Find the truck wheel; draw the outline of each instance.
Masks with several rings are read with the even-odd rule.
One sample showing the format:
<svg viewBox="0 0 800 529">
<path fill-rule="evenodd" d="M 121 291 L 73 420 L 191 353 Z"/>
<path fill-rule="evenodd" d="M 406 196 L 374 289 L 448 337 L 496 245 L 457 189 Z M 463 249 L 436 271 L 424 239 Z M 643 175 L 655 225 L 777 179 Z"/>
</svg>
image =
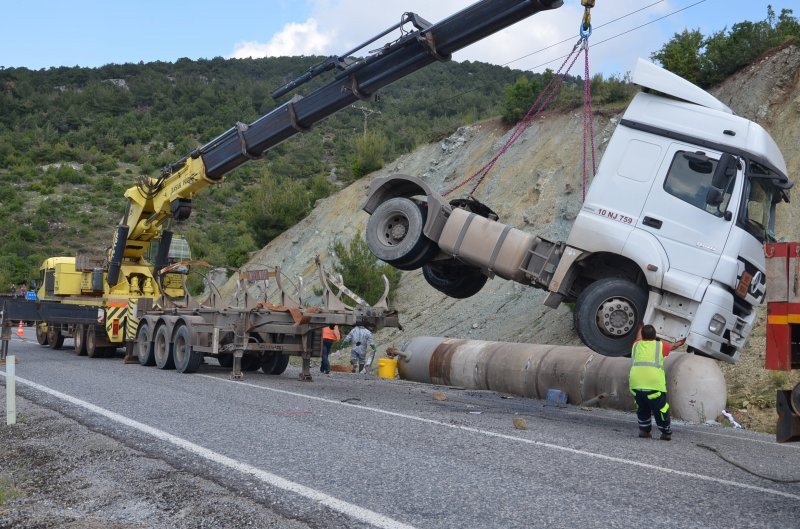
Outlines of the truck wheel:
<svg viewBox="0 0 800 529">
<path fill-rule="evenodd" d="M 98 338 L 96 334 L 97 330 L 95 325 L 88 325 L 86 329 L 86 333 L 85 348 L 87 356 L 91 358 L 98 358 L 104 356 L 104 349 L 98 343 Z"/>
<path fill-rule="evenodd" d="M 175 369 L 181 373 L 193 373 L 197 371 L 201 363 L 202 358 L 201 354 L 193 350 L 190 329 L 185 325 L 180 325 L 174 336 L 173 345 L 173 354 Z"/>
<path fill-rule="evenodd" d="M 85 325 L 81 324 L 77 324 L 74 329 L 73 333 L 74 345 L 75 354 L 79 356 L 86 356 L 86 329 Z"/>
<path fill-rule="evenodd" d="M 427 215 L 427 211 L 408 198 L 396 197 L 381 204 L 370 217 L 366 229 L 366 239 L 368 246 L 374 255 L 388 264 L 403 270 L 412 270 L 422 267 L 438 250 L 438 246 L 423 234 L 423 229 Z"/>
<path fill-rule="evenodd" d="M 154 342 L 154 354 L 156 365 L 159 369 L 174 369 L 175 365 L 173 356 L 172 345 L 165 325 L 161 325 L 157 330 Z"/>
<path fill-rule="evenodd" d="M 154 348 L 153 341 L 148 339 L 149 329 L 149 324 L 146 322 L 142 322 L 137 331 L 135 345 L 135 349 L 139 363 L 143 366 L 155 366 Z"/>
<path fill-rule="evenodd" d="M 437 290 L 452 298 L 462 299 L 470 297 L 478 293 L 486 283 L 489 278 L 478 269 L 473 267 L 461 265 L 448 265 L 432 263 L 428 263 L 422 267 L 423 275 L 428 284 Z"/>
<path fill-rule="evenodd" d="M 48 335 L 47 324 L 41 321 L 36 323 L 36 335 L 37 341 L 40 345 L 44 346 L 48 346 Z"/>
<path fill-rule="evenodd" d="M 47 335 L 48 346 L 52 349 L 59 349 L 62 347 L 64 339 L 63 335 L 61 333 L 60 325 L 50 325 L 48 329 L 48 337 Z"/>
<path fill-rule="evenodd" d="M 574 311 L 574 323 L 579 336 L 586 346 L 605 356 L 630 356 L 632 343 L 635 339 L 637 327 L 644 315 L 647 302 L 647 296 L 645 290 L 626 279 L 618 278 L 603 278 L 589 285 L 578 297 Z"/>
<path fill-rule="evenodd" d="M 253 372 L 258 370 L 260 366 L 260 361 L 259 357 L 255 354 L 246 354 L 241 358 L 241 370 L 244 372 Z"/>
<path fill-rule="evenodd" d="M 233 354 L 220 354 L 217 358 L 218 362 L 222 368 L 232 368 L 233 364 Z"/>
<path fill-rule="evenodd" d="M 261 360 L 261 368 L 263 373 L 271 375 L 280 375 L 286 370 L 291 356 L 276 352 L 269 352 L 263 354 Z"/>
</svg>

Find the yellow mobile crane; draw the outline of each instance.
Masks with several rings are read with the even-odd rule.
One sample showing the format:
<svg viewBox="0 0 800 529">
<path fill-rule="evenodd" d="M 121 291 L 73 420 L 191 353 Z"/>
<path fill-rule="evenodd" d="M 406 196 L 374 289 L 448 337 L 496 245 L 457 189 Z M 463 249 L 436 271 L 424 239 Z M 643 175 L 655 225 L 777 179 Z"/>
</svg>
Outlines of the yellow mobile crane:
<svg viewBox="0 0 800 529">
<path fill-rule="evenodd" d="M 240 123 L 164 169 L 158 178 L 142 177 L 125 194 L 127 205 L 107 256 L 50 257 L 41 266 L 37 308 L 6 306 L 5 317 L 10 320 L 27 310 L 25 319 L 43 322 L 36 327 L 39 342 L 58 349 L 66 336 L 74 337 L 76 352 L 94 356 L 106 349 L 125 345 L 128 359 L 138 355 L 139 362 L 191 373 L 206 355 L 233 364 L 234 374 L 260 364 L 264 372 L 281 373 L 289 354 L 302 354 L 306 376 L 310 355 L 315 353 L 316 333 L 327 323 L 352 324 L 360 321 L 376 326 L 397 324 L 397 317 L 383 307 L 345 307 L 329 289 L 327 307 L 320 313 L 297 310 L 292 314 L 268 309 L 247 307 L 237 312 L 170 303 L 169 299 L 185 295 L 180 277 L 159 274 L 166 264 L 173 236 L 168 224 L 190 217 L 193 196 L 210 185 L 222 183 L 225 174 L 339 110 L 359 100 L 372 100 L 377 90 L 436 61 L 448 61 L 452 53 L 540 11 L 561 7 L 563 0 L 482 0 L 434 25 L 413 13 L 404 13 L 400 22 L 346 53 L 329 58 L 271 94 L 277 99 L 322 73 L 334 70 L 334 79 L 304 97 L 296 96 L 250 124 Z M 400 36 L 361 59 L 355 53 L 397 29 Z M 151 244 L 160 237 L 159 251 L 152 263 L 145 258 Z M 321 273 L 322 283 L 327 286 L 331 279 Z"/>
</svg>

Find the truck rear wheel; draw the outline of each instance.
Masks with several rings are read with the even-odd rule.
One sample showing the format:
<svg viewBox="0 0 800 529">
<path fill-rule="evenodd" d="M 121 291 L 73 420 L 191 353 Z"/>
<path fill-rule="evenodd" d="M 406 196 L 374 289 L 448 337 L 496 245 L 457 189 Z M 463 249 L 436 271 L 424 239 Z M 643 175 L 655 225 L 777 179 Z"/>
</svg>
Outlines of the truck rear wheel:
<svg viewBox="0 0 800 529">
<path fill-rule="evenodd" d="M 36 323 L 36 335 L 37 341 L 40 345 L 44 346 L 48 346 L 48 339 L 47 324 L 44 322 L 40 321 Z"/>
<path fill-rule="evenodd" d="M 88 325 L 86 329 L 86 334 L 85 347 L 87 356 L 91 358 L 96 358 L 104 356 L 105 351 L 103 347 L 98 344 L 97 330 L 95 325 Z"/>
<path fill-rule="evenodd" d="M 202 356 L 193 350 L 190 329 L 185 325 L 180 325 L 174 335 L 173 346 L 173 354 L 175 369 L 181 373 L 193 373 L 197 371 L 202 361 Z"/>
<path fill-rule="evenodd" d="M 158 328 L 154 341 L 154 354 L 156 366 L 160 369 L 174 369 L 175 367 L 172 348 L 166 325 L 163 325 Z"/>
<path fill-rule="evenodd" d="M 645 290 L 628 280 L 621 278 L 603 278 L 589 285 L 578 297 L 574 311 L 574 324 L 580 339 L 591 349 L 605 356 L 630 356 L 632 343 L 635 339 L 638 325 L 642 321 L 647 303 L 647 296 Z"/>
<path fill-rule="evenodd" d="M 430 286 L 450 297 L 460 299 L 468 298 L 478 293 L 486 283 L 488 279 L 478 268 L 462 265 L 452 265 L 429 263 L 422 267 L 423 276 Z"/>
<path fill-rule="evenodd" d="M 63 346 L 64 337 L 61 332 L 60 325 L 51 324 L 48 329 L 47 336 L 47 340 L 48 346 L 52 349 L 59 349 Z"/>
<path fill-rule="evenodd" d="M 149 332 L 149 324 L 146 322 L 142 322 L 137 331 L 135 344 L 135 348 L 139 363 L 143 366 L 155 366 L 154 347 L 153 342 L 148 338 Z"/>
<path fill-rule="evenodd" d="M 438 246 L 424 235 L 423 230 L 427 215 L 426 210 L 410 199 L 401 197 L 395 197 L 379 205 L 369 219 L 366 230 L 366 242 L 374 255 L 388 264 L 402 270 L 413 270 L 419 268 L 428 262 L 438 250 Z"/>
<path fill-rule="evenodd" d="M 74 346 L 75 354 L 79 356 L 86 356 L 86 329 L 85 325 L 81 324 L 76 324 L 73 332 Z"/>
</svg>

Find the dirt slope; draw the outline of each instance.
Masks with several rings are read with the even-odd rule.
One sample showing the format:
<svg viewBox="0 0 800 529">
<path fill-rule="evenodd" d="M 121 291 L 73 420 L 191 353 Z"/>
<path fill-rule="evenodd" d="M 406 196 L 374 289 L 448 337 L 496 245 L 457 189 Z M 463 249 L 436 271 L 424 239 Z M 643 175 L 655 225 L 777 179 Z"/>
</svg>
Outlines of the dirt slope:
<svg viewBox="0 0 800 529">
<path fill-rule="evenodd" d="M 475 171 L 493 155 L 505 141 L 508 131 L 496 120 L 463 127 L 441 142 L 422 146 L 414 152 L 387 164 L 385 168 L 318 203 L 310 215 L 256 254 L 250 265 L 256 269 L 260 264 L 279 265 L 291 276 L 302 275 L 309 281 L 313 276 L 312 257 L 318 254 L 330 263 L 331 242 L 338 238 L 348 240 L 364 228 L 368 217 L 361 209 L 370 179 L 395 173 L 417 175 L 443 190 Z M 475 196 L 495 209 L 503 222 L 549 238 L 565 238 L 581 204 L 581 112 L 577 111 L 566 114 L 551 112 L 542 117 L 496 165 L 490 178 L 478 189 Z M 419 271 L 403 273 L 396 303 L 405 331 L 385 330 L 378 335 L 381 349 L 417 335 L 429 335 L 556 344 L 580 344 L 572 326 L 572 315 L 566 306 L 554 311 L 541 306 L 544 293 L 499 279 L 491 280 L 480 294 L 466 300 L 453 300 L 428 287 Z M 714 90 L 714 94 L 738 113 L 762 124 L 781 146 L 792 176 L 800 171 L 800 48 L 792 44 L 765 56 Z M 763 327 L 758 330 L 741 366 L 728 369 L 733 401 L 739 406 L 751 395 L 759 394 L 754 403 L 774 396 L 774 385 L 785 382 L 763 370 Z M 782 209 L 777 231 L 788 240 L 800 239 L 798 200 Z M 595 114 L 596 143 L 600 157 L 622 112 Z M 223 292 L 233 294 L 234 283 L 229 281 Z"/>
</svg>

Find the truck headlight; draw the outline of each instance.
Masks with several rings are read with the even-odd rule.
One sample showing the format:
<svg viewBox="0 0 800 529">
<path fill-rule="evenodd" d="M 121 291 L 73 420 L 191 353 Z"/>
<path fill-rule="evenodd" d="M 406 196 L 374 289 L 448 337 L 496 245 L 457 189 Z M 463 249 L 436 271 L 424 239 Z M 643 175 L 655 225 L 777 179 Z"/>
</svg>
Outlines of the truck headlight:
<svg viewBox="0 0 800 529">
<path fill-rule="evenodd" d="M 725 328 L 726 323 L 726 319 L 718 313 L 713 316 L 708 328 L 710 332 L 719 335 L 722 333 Z"/>
</svg>

